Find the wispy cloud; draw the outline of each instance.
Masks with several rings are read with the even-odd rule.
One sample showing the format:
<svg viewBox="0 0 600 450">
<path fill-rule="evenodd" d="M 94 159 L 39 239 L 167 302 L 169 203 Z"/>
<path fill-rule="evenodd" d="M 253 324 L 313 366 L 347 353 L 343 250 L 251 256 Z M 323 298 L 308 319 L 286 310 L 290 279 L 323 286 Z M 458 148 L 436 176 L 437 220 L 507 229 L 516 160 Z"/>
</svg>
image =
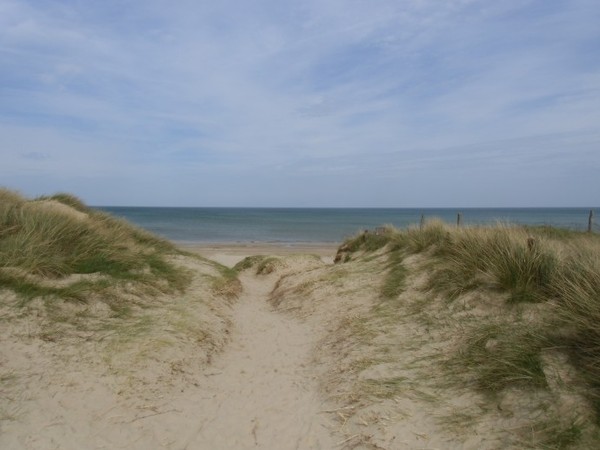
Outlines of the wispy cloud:
<svg viewBox="0 0 600 450">
<path fill-rule="evenodd" d="M 592 0 L 509 0 L 501 2 L 482 0 L 384 0 L 376 2 L 359 0 L 226 2 L 171 1 L 103 2 L 0 0 L 0 141 L 3 163 L 0 167 L 0 181 L 32 194 L 70 189 L 92 203 L 115 204 L 389 205 L 498 204 L 584 204 L 596 201 L 590 192 L 599 190 L 600 182 L 590 169 L 600 166 L 597 132 L 600 121 L 600 5 Z M 567 184 L 552 183 L 553 179 L 572 180 Z M 526 193 L 516 198 L 513 189 Z M 548 189 L 531 188 L 543 183 Z"/>
</svg>

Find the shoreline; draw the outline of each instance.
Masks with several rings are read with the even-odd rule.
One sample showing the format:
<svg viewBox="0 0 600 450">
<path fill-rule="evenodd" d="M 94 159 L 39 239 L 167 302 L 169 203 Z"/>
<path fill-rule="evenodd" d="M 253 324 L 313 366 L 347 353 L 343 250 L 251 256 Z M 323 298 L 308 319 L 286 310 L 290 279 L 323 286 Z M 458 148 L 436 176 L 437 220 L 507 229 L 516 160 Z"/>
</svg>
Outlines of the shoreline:
<svg viewBox="0 0 600 450">
<path fill-rule="evenodd" d="M 217 242 L 213 243 L 193 242 L 180 242 L 174 241 L 173 243 L 180 249 L 198 254 L 205 258 L 213 260 L 230 267 L 247 257 L 256 255 L 287 256 L 293 254 L 310 254 L 318 256 L 326 263 L 332 263 L 338 248 L 341 243 L 317 243 L 313 242 L 295 243 L 244 242 Z"/>
</svg>

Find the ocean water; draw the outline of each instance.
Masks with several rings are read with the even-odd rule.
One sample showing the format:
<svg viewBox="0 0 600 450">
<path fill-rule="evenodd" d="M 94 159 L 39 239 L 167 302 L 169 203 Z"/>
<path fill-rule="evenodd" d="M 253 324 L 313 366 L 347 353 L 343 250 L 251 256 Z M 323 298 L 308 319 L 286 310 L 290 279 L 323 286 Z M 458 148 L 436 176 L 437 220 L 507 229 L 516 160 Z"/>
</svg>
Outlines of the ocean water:
<svg viewBox="0 0 600 450">
<path fill-rule="evenodd" d="M 587 229 L 589 208 L 512 208 L 434 209 L 410 209 L 284 208 L 196 208 L 134 207 L 99 207 L 112 214 L 121 217 L 153 233 L 178 243 L 242 243 L 255 242 L 292 244 L 297 243 L 338 243 L 360 231 L 388 224 L 401 228 L 419 224 L 422 213 L 426 219 L 437 218 L 456 225 L 457 213 L 461 212 L 463 224 L 470 225 L 503 222 L 532 225 L 548 225 L 579 230 Z M 595 225 L 595 230 L 599 232 L 599 227 Z"/>
</svg>

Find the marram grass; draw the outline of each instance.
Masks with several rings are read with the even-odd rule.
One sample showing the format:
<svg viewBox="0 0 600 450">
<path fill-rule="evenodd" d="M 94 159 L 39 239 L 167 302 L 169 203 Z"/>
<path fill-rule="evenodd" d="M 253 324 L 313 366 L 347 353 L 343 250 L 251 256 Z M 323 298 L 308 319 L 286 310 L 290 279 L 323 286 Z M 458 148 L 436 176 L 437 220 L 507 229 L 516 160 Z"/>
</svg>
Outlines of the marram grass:
<svg viewBox="0 0 600 450">
<path fill-rule="evenodd" d="M 384 282 L 383 297 L 392 297 L 402 292 L 403 258 L 413 254 L 422 254 L 422 269 L 427 275 L 429 296 L 438 296 L 452 302 L 470 292 L 476 292 L 476 298 L 485 297 L 498 303 L 489 317 L 463 323 L 465 330 L 461 346 L 449 365 L 450 370 L 467 370 L 480 390 L 496 393 L 513 386 L 548 390 L 543 368 L 543 352 L 550 347 L 566 353 L 587 385 L 586 394 L 600 419 L 600 235 L 543 227 L 524 227 L 499 224 L 493 226 L 456 228 L 434 220 L 422 226 L 401 230 L 389 228 L 379 236 L 361 234 L 341 246 L 347 254 L 346 259 L 353 259 L 352 252 L 365 258 L 375 250 L 388 254 L 387 278 Z"/>
<path fill-rule="evenodd" d="M 590 393 L 597 410 L 600 411 L 600 247 L 591 245 L 586 250 L 582 249 L 566 261 L 565 266 L 556 280 L 554 289 L 560 300 L 558 311 L 559 320 L 566 331 L 560 342 L 569 348 L 573 359 L 592 388 Z"/>
<path fill-rule="evenodd" d="M 103 276 L 116 282 L 134 281 L 159 290 L 181 290 L 187 285 L 189 278 L 186 273 L 168 262 L 168 256 L 178 252 L 171 244 L 133 226 L 124 221 L 87 207 L 77 198 L 67 194 L 28 200 L 9 190 L 0 189 L 0 286 L 11 289 L 24 298 L 52 295 L 64 298 L 83 299 L 85 291 L 104 287 L 105 282 L 92 281 L 79 283 L 81 288 L 53 286 L 49 283 L 41 283 L 41 279 L 61 279 L 74 274 L 94 274 Z"/>
</svg>

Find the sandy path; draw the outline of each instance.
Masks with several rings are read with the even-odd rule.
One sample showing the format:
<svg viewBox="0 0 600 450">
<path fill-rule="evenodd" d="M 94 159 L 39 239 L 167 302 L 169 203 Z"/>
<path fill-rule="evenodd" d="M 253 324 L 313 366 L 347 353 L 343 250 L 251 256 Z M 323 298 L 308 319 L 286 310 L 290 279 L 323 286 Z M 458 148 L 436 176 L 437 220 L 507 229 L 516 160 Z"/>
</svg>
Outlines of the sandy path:
<svg viewBox="0 0 600 450">
<path fill-rule="evenodd" d="M 0 357 L 0 400 L 11 382 L 2 379 L 2 374 L 15 374 L 16 388 L 9 393 L 14 399 L 7 410 L 0 409 L 0 448 L 54 450 L 105 449 L 166 450 L 331 449 L 337 447 L 330 433 L 331 425 L 322 410 L 327 409 L 317 392 L 317 371 L 312 355 L 319 334 L 308 325 L 292 317 L 273 311 L 267 300 L 278 275 L 260 276 L 245 274 L 240 277 L 244 291 L 234 306 L 230 341 L 209 366 L 199 367 L 191 363 L 171 366 L 171 371 L 161 371 L 161 383 L 145 386 L 143 381 L 128 381 L 98 359 L 94 342 L 86 341 L 66 350 L 58 344 L 20 335 L 3 340 Z M 148 367 L 138 364 L 134 370 L 151 372 L 169 363 L 162 355 L 148 354 Z M 185 355 L 173 353 L 171 362 L 185 359 Z"/>
<path fill-rule="evenodd" d="M 276 279 L 244 275 L 240 278 L 244 287 L 244 293 L 238 303 L 234 316 L 235 326 L 229 348 L 216 360 L 207 373 L 207 385 L 202 388 L 208 396 L 203 397 L 197 409 L 200 413 L 197 426 L 193 426 L 183 447 L 189 449 L 330 449 L 335 447 L 324 414 L 318 413 L 324 408 L 317 394 L 314 373 L 309 364 L 309 354 L 314 345 L 316 336 L 309 326 L 294 319 L 272 311 L 266 300 Z"/>
</svg>

